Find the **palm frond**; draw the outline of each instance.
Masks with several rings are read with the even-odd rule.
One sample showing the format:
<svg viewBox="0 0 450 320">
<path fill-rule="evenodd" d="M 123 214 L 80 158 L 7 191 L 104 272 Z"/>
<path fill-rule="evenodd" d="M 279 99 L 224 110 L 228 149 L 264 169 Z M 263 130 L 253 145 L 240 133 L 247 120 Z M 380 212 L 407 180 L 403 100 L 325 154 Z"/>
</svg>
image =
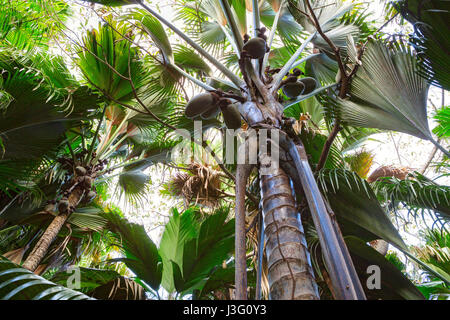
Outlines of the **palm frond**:
<svg viewBox="0 0 450 320">
<path fill-rule="evenodd" d="M 49 281 L 3 258 L 0 258 L 0 299 L 3 300 L 91 300 L 93 299 L 78 291 L 72 290 Z"/>
<path fill-rule="evenodd" d="M 47 48 L 51 37 L 57 34 L 60 26 L 55 23 L 51 15 L 55 15 L 59 21 L 65 21 L 70 13 L 69 5 L 65 1 L 57 0 L 50 2 L 39 0 L 31 0 L 27 1 L 21 0 L 16 1 L 2 1 L 0 8 L 0 40 L 2 43 L 20 50 L 31 50 L 35 47 Z"/>
<path fill-rule="evenodd" d="M 438 110 L 437 110 L 434 116 L 434 119 L 438 121 L 438 125 L 431 131 L 439 137 L 444 138 L 446 138 L 450 136 L 450 107 L 444 107 Z"/>
<path fill-rule="evenodd" d="M 141 9 L 142 10 L 136 10 L 129 14 L 125 15 L 122 19 L 126 21 L 129 20 L 133 20 L 138 23 L 137 25 L 141 27 L 144 32 L 145 33 L 150 36 L 156 46 L 162 52 L 164 59 L 164 63 L 169 63 L 173 62 L 173 54 L 172 47 L 170 43 L 169 39 L 162 25 L 158 20 Z"/>
<path fill-rule="evenodd" d="M 323 31 L 326 35 L 337 47 L 341 48 L 343 54 L 346 55 L 346 40 L 349 36 L 354 37 L 356 41 L 359 37 L 359 28 L 352 24 L 346 24 L 341 22 L 340 19 L 351 10 L 356 5 L 353 3 L 344 4 L 342 1 L 326 0 L 317 0 L 312 2 L 315 14 Z M 316 30 L 314 24 L 302 13 L 309 13 L 308 9 L 304 1 L 290 0 L 288 7 L 292 15 L 298 23 L 304 27 L 309 33 L 313 33 Z M 318 48 L 330 55 L 334 55 L 330 47 L 319 34 L 312 42 Z"/>
<path fill-rule="evenodd" d="M 444 221 L 449 221 L 450 217 L 450 187 L 437 184 L 418 173 L 413 173 L 408 179 L 402 180 L 395 178 L 387 178 L 378 180 L 374 184 L 374 190 L 378 196 L 385 201 L 393 201 L 394 203 L 403 202 L 409 206 L 433 210 L 437 212 Z"/>
<path fill-rule="evenodd" d="M 417 60 L 413 52 L 401 43 L 388 45 L 379 40 L 370 40 L 366 48 L 361 62 L 358 61 L 355 50 L 349 50 L 352 61 L 361 64 L 355 77 L 352 81 L 350 92 L 351 96 L 349 100 L 339 99 L 339 106 L 342 119 L 348 124 L 356 126 L 398 131 L 410 134 L 420 138 L 430 140 L 448 154 L 449 153 L 433 140 L 428 125 L 426 107 L 428 88 L 426 81 L 417 74 Z"/>
<path fill-rule="evenodd" d="M 138 277 L 155 290 L 158 290 L 161 282 L 162 270 L 161 258 L 159 254 L 156 246 L 148 236 L 143 226 L 133 223 L 128 222 L 127 220 L 120 217 L 117 213 L 111 212 L 104 215 L 104 218 L 109 221 L 112 232 L 116 233 L 120 242 L 118 244 L 125 257 L 117 260 L 125 263 L 136 275 Z"/>
<path fill-rule="evenodd" d="M 104 300 L 146 300 L 145 291 L 143 287 L 136 282 L 131 279 L 124 277 L 119 277 L 97 287 L 90 293 L 94 298 Z"/>
<path fill-rule="evenodd" d="M 368 183 L 354 172 L 339 169 L 329 170 L 325 169 L 319 173 L 318 182 L 325 196 L 329 201 L 330 205 L 333 210 L 342 229 L 343 235 L 355 235 L 367 241 L 381 238 L 401 249 L 407 250 L 406 245 L 384 210 L 381 206 L 374 192 Z"/>
<path fill-rule="evenodd" d="M 410 40 L 417 51 L 420 62 L 420 67 L 418 73 L 432 84 L 443 88 L 450 91 L 450 77 L 447 72 L 450 70 L 450 43 L 448 35 L 450 29 L 448 23 L 450 16 L 450 2 L 443 0 L 434 0 L 423 2 L 418 0 L 398 1 L 391 2 L 392 6 L 407 20 L 414 25 L 414 33 L 410 35 Z"/>
<path fill-rule="evenodd" d="M 143 67 L 138 55 L 138 51 L 128 40 L 124 38 L 125 35 L 134 36 L 128 34 L 131 29 L 129 26 L 123 23 L 116 23 L 111 20 L 95 29 L 88 31 L 83 39 L 83 47 L 79 52 L 79 56 L 77 60 L 78 65 L 88 83 L 101 93 L 113 99 L 128 101 L 133 97 L 133 85 L 136 90 L 140 88 L 144 85 L 145 73 L 140 72 Z"/>
</svg>

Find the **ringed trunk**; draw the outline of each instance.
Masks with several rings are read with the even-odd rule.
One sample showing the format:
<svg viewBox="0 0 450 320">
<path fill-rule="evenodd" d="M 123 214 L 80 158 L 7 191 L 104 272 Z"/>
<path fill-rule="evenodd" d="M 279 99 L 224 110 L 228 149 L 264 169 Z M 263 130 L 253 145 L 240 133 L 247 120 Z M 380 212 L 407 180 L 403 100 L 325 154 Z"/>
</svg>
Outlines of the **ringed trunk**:
<svg viewBox="0 0 450 320">
<path fill-rule="evenodd" d="M 54 218 L 41 237 L 23 264 L 22 267 L 34 272 L 48 251 L 49 248 L 57 236 L 70 214 L 70 208 L 64 212 L 62 212 Z M 81 199 L 83 193 L 83 189 L 77 186 L 72 192 L 68 198 L 69 206 L 76 207 Z"/>
<path fill-rule="evenodd" d="M 289 178 L 280 167 L 274 174 L 260 176 L 261 183 L 262 205 L 266 243 L 266 252 L 268 263 L 268 275 L 270 290 L 270 298 L 274 300 L 318 300 L 319 296 L 316 282 L 314 277 L 301 220 L 295 203 Z"/>
</svg>

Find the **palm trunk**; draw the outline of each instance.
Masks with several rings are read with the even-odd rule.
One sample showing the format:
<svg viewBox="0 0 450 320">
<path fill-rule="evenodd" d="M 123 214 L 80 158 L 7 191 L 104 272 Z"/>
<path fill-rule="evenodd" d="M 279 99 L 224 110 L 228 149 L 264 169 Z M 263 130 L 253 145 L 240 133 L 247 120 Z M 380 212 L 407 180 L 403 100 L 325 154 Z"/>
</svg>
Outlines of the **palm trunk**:
<svg viewBox="0 0 450 320">
<path fill-rule="evenodd" d="M 315 300 L 319 299 L 316 281 L 315 281 L 302 225 L 292 192 L 289 178 L 282 169 L 278 169 L 274 174 L 261 176 L 262 210 L 263 210 L 266 242 L 266 252 L 268 263 L 268 274 L 270 290 L 270 298 L 276 300 Z"/>
<path fill-rule="evenodd" d="M 62 228 L 64 224 L 69 216 L 71 211 L 69 209 L 64 212 L 60 212 L 59 216 L 56 216 L 47 228 L 23 264 L 22 268 L 23 267 L 31 271 L 35 271 L 38 266 L 47 253 L 50 246 L 53 242 Z M 76 207 L 78 204 L 83 194 L 83 188 L 76 187 L 72 192 L 68 198 L 69 206 Z"/>
</svg>

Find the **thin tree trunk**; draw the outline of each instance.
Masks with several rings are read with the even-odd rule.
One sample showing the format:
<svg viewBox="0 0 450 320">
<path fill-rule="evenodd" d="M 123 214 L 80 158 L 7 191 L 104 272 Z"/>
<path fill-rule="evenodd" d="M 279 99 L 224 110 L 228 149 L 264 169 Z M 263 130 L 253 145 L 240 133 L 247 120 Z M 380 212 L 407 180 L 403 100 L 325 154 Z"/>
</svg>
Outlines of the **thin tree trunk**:
<svg viewBox="0 0 450 320">
<path fill-rule="evenodd" d="M 64 224 L 69 216 L 71 212 L 69 208 L 66 212 L 62 212 L 57 216 L 56 216 L 47 228 L 25 261 L 22 266 L 23 267 L 31 271 L 35 271 L 38 266 L 47 253 L 50 246 L 53 242 L 62 228 Z M 69 206 L 76 207 L 78 204 L 83 194 L 83 189 L 76 187 L 68 197 Z"/>
<path fill-rule="evenodd" d="M 291 187 L 289 178 L 282 169 L 278 169 L 275 174 L 261 176 L 262 205 L 264 218 L 266 245 L 266 252 L 268 264 L 268 274 L 270 290 L 270 298 L 274 300 L 318 300 L 319 296 L 316 283 L 310 262 L 310 258 L 300 217 L 297 210 Z"/>
<path fill-rule="evenodd" d="M 428 168 L 436 154 L 438 149 L 435 145 L 431 152 L 427 161 L 422 168 L 418 171 L 423 175 Z M 440 138 L 436 141 L 439 143 L 440 143 Z"/>
<path fill-rule="evenodd" d="M 246 183 L 252 167 L 251 165 L 238 164 L 236 172 L 236 195 L 235 218 L 235 285 L 236 289 L 235 296 L 235 300 L 247 300 L 247 281 L 246 248 L 245 216 L 245 199 Z"/>
</svg>

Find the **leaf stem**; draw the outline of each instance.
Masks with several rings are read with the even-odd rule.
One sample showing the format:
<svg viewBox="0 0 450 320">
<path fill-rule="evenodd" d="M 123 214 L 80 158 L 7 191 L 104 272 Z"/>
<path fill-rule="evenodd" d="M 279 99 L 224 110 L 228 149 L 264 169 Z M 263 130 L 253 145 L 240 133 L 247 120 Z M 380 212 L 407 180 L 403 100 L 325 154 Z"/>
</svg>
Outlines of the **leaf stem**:
<svg viewBox="0 0 450 320">
<path fill-rule="evenodd" d="M 64 136 L 66 140 L 66 143 L 67 145 L 72 158 L 75 164 L 77 164 L 77 160 L 74 152 L 71 146 L 69 139 L 66 134 L 65 132 L 64 135 Z"/>
<path fill-rule="evenodd" d="M 292 67 L 292 66 L 296 61 L 311 40 L 313 40 L 316 35 L 317 35 L 317 31 L 316 31 L 308 37 L 292 56 L 279 72 L 274 80 L 273 85 L 270 91 L 273 94 L 278 91 L 278 87 L 279 87 L 283 78 L 289 71 Z"/>
<path fill-rule="evenodd" d="M 428 137 L 429 141 L 430 141 L 441 151 L 449 158 L 450 158 L 450 152 L 447 150 L 441 145 L 440 145 L 438 141 L 434 140 L 431 136 L 431 135 Z"/>
<path fill-rule="evenodd" d="M 107 106 L 107 104 L 105 104 L 105 105 L 102 112 L 101 117 L 100 119 L 90 146 L 88 154 L 86 158 L 86 164 L 89 164 L 93 151 L 95 143 L 96 140 L 100 130 L 101 124 L 102 126 L 103 118 L 104 118 Z"/>
<path fill-rule="evenodd" d="M 267 41 L 267 45 L 270 49 L 272 46 L 273 41 L 277 28 L 278 24 L 284 4 L 285 0 L 282 0 L 279 10 L 276 15 Z M 264 57 L 261 70 L 264 72 L 264 70 L 268 62 L 268 60 L 270 52 L 267 52 Z"/>
<path fill-rule="evenodd" d="M 239 52 L 241 52 L 243 47 L 243 40 L 239 31 L 239 29 L 235 20 L 232 14 L 231 8 L 229 4 L 228 0 L 219 0 L 220 4 L 224 13 L 231 30 Z"/>
<path fill-rule="evenodd" d="M 235 84 L 240 87 L 242 84 L 242 80 L 237 77 L 232 71 L 227 68 L 210 54 L 183 32 L 170 22 L 164 18 L 155 11 L 142 2 L 139 2 L 140 6 L 141 6 L 147 11 L 168 27 L 184 40 L 196 50 L 203 56 L 212 64 L 216 67 Z"/>
<path fill-rule="evenodd" d="M 260 28 L 260 20 L 259 9 L 258 0 L 252 0 L 252 6 L 253 26 L 253 37 L 258 37 L 258 32 Z M 253 64 L 258 77 L 260 77 L 260 63 L 262 64 L 263 61 L 257 60 L 255 60 Z"/>
</svg>

